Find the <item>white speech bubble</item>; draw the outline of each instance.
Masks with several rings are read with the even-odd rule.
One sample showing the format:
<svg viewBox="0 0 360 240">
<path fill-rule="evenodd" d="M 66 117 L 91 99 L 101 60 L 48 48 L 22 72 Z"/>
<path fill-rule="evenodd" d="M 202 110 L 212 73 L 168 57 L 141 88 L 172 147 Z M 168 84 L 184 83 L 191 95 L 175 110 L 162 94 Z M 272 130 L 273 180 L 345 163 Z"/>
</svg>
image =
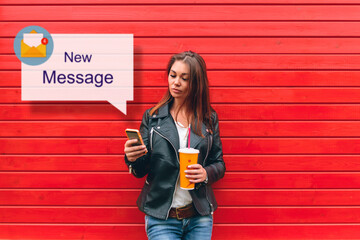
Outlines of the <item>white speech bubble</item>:
<svg viewBox="0 0 360 240">
<path fill-rule="evenodd" d="M 22 81 L 22 100 L 27 101 L 98 101 L 105 100 L 109 102 L 126 115 L 126 101 L 133 100 L 133 34 L 51 34 L 54 44 L 54 49 L 52 55 L 45 63 L 35 66 L 33 66 L 22 63 L 21 67 Z"/>
</svg>

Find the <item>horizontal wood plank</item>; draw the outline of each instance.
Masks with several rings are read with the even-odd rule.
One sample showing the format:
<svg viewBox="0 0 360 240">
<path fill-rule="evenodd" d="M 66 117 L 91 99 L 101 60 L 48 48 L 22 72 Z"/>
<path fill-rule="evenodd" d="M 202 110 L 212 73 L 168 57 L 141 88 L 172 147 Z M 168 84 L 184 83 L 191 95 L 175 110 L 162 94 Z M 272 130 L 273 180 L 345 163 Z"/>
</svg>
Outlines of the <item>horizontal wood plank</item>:
<svg viewBox="0 0 360 240">
<path fill-rule="evenodd" d="M 280 223 L 359 223 L 360 207 L 263 207 L 219 207 L 214 214 L 214 223 L 221 224 L 260 224 L 269 223 L 273 224 Z M 5 207 L 0 207 L 0 221 L 4 223 L 84 223 L 108 224 L 110 223 L 125 224 L 140 224 L 144 222 L 144 214 L 135 207 L 19 207 L 7 206 Z"/>
<path fill-rule="evenodd" d="M 360 71 L 276 71 L 232 71 L 234 70 L 223 71 L 209 70 L 207 73 L 210 87 L 235 87 L 246 86 L 263 87 L 272 86 L 270 87 L 289 86 L 307 87 L 316 86 L 321 87 L 332 86 L 355 87 L 360 86 Z M 161 71 L 142 71 L 134 71 L 134 87 L 153 87 L 166 86 L 167 82 L 165 70 Z M 0 71 L 0 87 L 21 87 L 21 71 Z"/>
<path fill-rule="evenodd" d="M 180 52 L 189 49 L 200 54 L 288 54 L 296 53 L 307 54 L 320 54 L 325 53 L 342 54 L 347 53 L 351 54 L 360 53 L 360 38 L 304 38 L 280 38 L 276 37 L 266 38 L 240 38 L 236 37 L 232 38 L 222 38 L 224 37 L 213 38 L 138 38 L 134 35 L 134 54 L 170 54 Z M 11 54 L 14 52 L 13 47 L 14 42 L 13 38 L 0 38 L 0 54 Z"/>
<path fill-rule="evenodd" d="M 224 104 L 243 103 L 360 103 L 359 87 L 346 88 L 340 87 L 335 88 L 333 87 L 319 87 L 315 88 L 311 87 L 306 88 L 302 87 L 291 87 L 287 88 L 283 87 L 273 87 L 270 89 L 266 87 L 259 87 L 255 88 L 247 87 L 217 87 L 215 88 L 210 88 L 210 100 L 211 104 L 218 103 Z M 161 87 L 157 88 L 153 87 L 134 88 L 134 99 L 131 103 L 157 104 L 169 89 L 166 87 Z M 21 88 L 0 88 L 0 103 L 12 103 L 23 104 L 36 103 L 36 101 L 21 101 Z M 56 103 L 56 101 L 41 101 L 44 103 Z M 82 103 L 92 103 L 87 100 Z M 69 104 L 77 102 L 75 101 L 70 101 Z M 94 103 L 101 103 L 99 100 Z"/>
<path fill-rule="evenodd" d="M 156 37 L 181 37 L 185 36 L 192 37 L 238 37 L 242 36 L 249 37 L 267 36 L 274 37 L 284 36 L 299 37 L 297 36 L 308 37 L 322 37 L 326 36 L 337 37 L 351 37 L 360 36 L 360 22 L 352 21 L 338 22 L 340 21 L 323 21 L 325 22 L 301 21 L 292 22 L 286 21 L 281 22 L 275 21 L 265 21 L 226 22 L 222 21 L 216 22 L 212 21 L 210 22 L 202 21 L 194 23 L 192 22 L 170 21 L 161 22 L 157 21 L 129 22 L 100 22 L 76 22 L 76 25 L 73 21 L 61 22 L 37 21 L 30 20 L 18 22 L 0 22 L 1 29 L 0 37 L 8 37 L 12 38 L 23 28 L 32 25 L 37 25 L 42 27 L 51 33 L 112 33 L 132 33 L 136 37 L 145 37 L 149 36 Z"/>
<path fill-rule="evenodd" d="M 360 232 L 359 228 L 360 224 L 214 224 L 213 235 L 211 236 L 215 239 L 224 240 L 236 238 L 239 239 L 297 239 L 301 240 L 306 239 L 349 239 L 360 238 Z M 144 224 L 0 224 L 0 237 L 6 239 L 57 239 L 60 235 L 62 239 L 107 239 L 111 240 L 128 239 L 134 239 L 143 240 L 147 239 L 144 228 Z"/>
<path fill-rule="evenodd" d="M 358 154 L 360 150 L 360 138 L 222 138 L 223 154 Z M 36 138 L 0 138 L 0 152 L 3 154 L 124 154 L 124 145 L 127 139 L 125 138 Z"/>
<path fill-rule="evenodd" d="M 41 206 L 113 206 L 136 206 L 136 200 L 140 193 L 140 189 L 114 189 L 97 189 L 87 190 L 75 189 L 77 190 L 69 189 L 64 189 L 60 190 L 52 189 L 48 189 L 44 190 L 40 189 L 28 189 L 8 190 L 0 189 L 0 205 L 14 206 L 18 205 Z"/>
<path fill-rule="evenodd" d="M 311 69 L 318 70 L 322 69 L 327 70 L 333 69 L 342 70 L 348 69 L 359 70 L 360 68 L 360 54 L 347 55 L 345 54 L 330 55 L 322 54 L 282 54 L 278 55 L 258 54 L 239 54 L 225 55 L 203 54 L 202 56 L 207 64 L 207 68 L 213 70 L 260 70 L 273 70 L 277 69 L 282 70 L 300 69 L 307 70 Z M 147 55 L 134 55 L 134 70 L 159 70 L 166 69 L 166 65 L 172 55 L 156 55 L 151 54 Z M 19 70 L 21 67 L 21 63 L 15 55 L 0 55 L 0 70 Z M 314 62 L 318 63 L 314 66 Z"/>
<path fill-rule="evenodd" d="M 214 109 L 218 114 L 220 120 L 341 120 L 345 121 L 352 120 L 359 120 L 360 104 L 225 104 L 213 104 Z M 9 120 L 24 120 L 28 121 L 33 120 L 96 120 L 141 120 L 145 110 L 155 106 L 151 104 L 127 104 L 127 116 L 108 103 L 100 104 L 65 104 L 61 102 L 54 104 L 42 104 L 39 102 L 35 104 L 0 104 L 0 121 Z"/>
<path fill-rule="evenodd" d="M 147 239 L 145 231 L 144 224 L 68 224 L 8 224 L 0 224 L 0 238 L 7 239 L 19 239 L 17 240 L 32 239 L 44 240 L 53 239 L 59 239 L 59 235 L 63 239 L 73 240 L 76 239 L 95 239 L 100 240 L 107 239 L 111 240 L 128 239 L 134 239 L 143 240 Z"/>
<path fill-rule="evenodd" d="M 241 171 L 245 172 L 278 171 L 319 171 L 323 172 L 336 171 L 360 171 L 359 155 L 268 155 L 228 155 L 224 154 L 224 160 L 226 164 L 227 172 Z M 124 164 L 124 155 L 105 155 L 0 155 L 0 171 L 80 171 L 128 171 L 128 167 Z"/>
<path fill-rule="evenodd" d="M 105 21 L 198 21 L 217 21 L 252 20 L 273 21 L 284 20 L 288 21 L 325 20 L 350 20 L 354 21 L 360 19 L 358 14 L 360 7 L 356 5 L 352 6 L 340 5 L 335 7 L 326 5 L 316 6 L 307 6 L 301 5 L 293 6 L 279 5 L 281 6 L 271 5 L 266 6 L 258 5 L 237 5 L 229 6 L 225 5 L 189 6 L 126 6 L 100 6 L 78 6 L 74 5 L 70 6 L 30 6 L 26 5 L 21 7 L 13 6 L 2 6 L 2 21 L 24 21 L 29 20 L 34 21 L 86 21 L 90 20 Z"/>
<path fill-rule="evenodd" d="M 360 137 L 360 121 L 223 121 L 219 121 L 220 137 Z M 125 128 L 139 129 L 141 121 L 0 121 L 0 137 L 90 137 L 126 137 Z"/>
<path fill-rule="evenodd" d="M 217 189 L 214 191 L 219 206 L 358 206 L 360 199 L 360 190 L 356 189 L 332 190 L 317 189 L 311 190 L 295 189 L 291 190 L 273 190 Z M 136 206 L 136 201 L 140 193 L 140 189 L 93 189 L 89 190 L 85 189 L 0 189 L 0 205 L 11 206 Z"/>
<path fill-rule="evenodd" d="M 256 188 L 263 189 L 272 189 L 276 188 L 283 189 L 288 189 L 292 188 L 297 189 L 349 189 L 360 188 L 360 176 L 358 172 L 330 172 L 273 172 L 265 173 L 261 172 L 253 173 L 245 172 L 237 173 L 227 172 L 224 178 L 214 184 L 214 188 L 219 189 L 231 189 L 235 188 L 240 189 L 252 189 Z M 86 189 L 102 188 L 107 189 L 119 188 L 123 189 L 130 188 L 140 188 L 144 185 L 145 179 L 138 179 L 128 173 L 121 173 L 115 172 L 109 173 L 95 172 L 51 172 L 0 172 L 0 188 L 9 189 L 35 188 L 40 189 L 46 188 L 63 189 L 75 188 Z"/>
<path fill-rule="evenodd" d="M 32 5 L 70 5 L 75 4 L 79 5 L 102 4 L 114 4 L 125 5 L 132 4 L 130 5 L 139 4 L 154 4 L 158 5 L 165 4 L 167 5 L 172 4 L 176 5 L 179 4 L 185 5 L 186 4 L 191 4 L 195 5 L 202 4 L 219 4 L 219 0 L 198 0 L 195 2 L 192 0 L 69 0 L 65 2 L 56 2 L 49 0 L 32 0 Z M 332 4 L 360 4 L 359 0 L 302 0 L 273 0 L 269 1 L 265 0 L 222 0 L 221 4 L 278 4 L 321 4 L 325 5 Z M 13 5 L 24 5 L 28 4 L 28 0 L 1 0 L 0 4 Z"/>
</svg>

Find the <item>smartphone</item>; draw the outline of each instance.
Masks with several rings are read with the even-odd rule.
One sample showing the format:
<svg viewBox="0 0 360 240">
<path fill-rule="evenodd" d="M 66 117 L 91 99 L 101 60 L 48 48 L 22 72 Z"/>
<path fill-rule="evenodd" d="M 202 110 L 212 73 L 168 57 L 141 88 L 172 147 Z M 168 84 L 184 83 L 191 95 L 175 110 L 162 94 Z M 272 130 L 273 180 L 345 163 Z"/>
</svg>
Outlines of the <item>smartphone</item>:
<svg viewBox="0 0 360 240">
<path fill-rule="evenodd" d="M 135 139 L 139 140 L 137 142 L 133 144 L 133 146 L 137 146 L 144 145 L 144 143 L 141 136 L 140 132 L 136 129 L 131 129 L 127 128 L 125 131 L 127 136 L 129 140 Z M 147 153 L 147 150 L 146 151 Z"/>
</svg>

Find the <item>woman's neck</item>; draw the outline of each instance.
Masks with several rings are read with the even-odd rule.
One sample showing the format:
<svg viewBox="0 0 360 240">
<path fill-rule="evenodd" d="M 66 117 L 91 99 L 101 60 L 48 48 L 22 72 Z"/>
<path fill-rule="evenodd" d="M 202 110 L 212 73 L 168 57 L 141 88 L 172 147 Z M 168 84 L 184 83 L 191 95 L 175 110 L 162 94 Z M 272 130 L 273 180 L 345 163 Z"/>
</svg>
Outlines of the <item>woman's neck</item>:
<svg viewBox="0 0 360 240">
<path fill-rule="evenodd" d="M 184 102 L 175 101 L 178 99 L 174 99 L 174 101 L 170 109 L 171 114 L 175 121 L 179 121 L 185 126 L 186 126 L 190 123 L 188 123 L 187 111 L 186 106 L 182 106 L 180 105 Z"/>
<path fill-rule="evenodd" d="M 184 105 L 183 107 L 182 105 L 182 109 L 179 109 L 183 103 L 183 101 L 179 101 L 181 100 L 175 98 L 171 107 L 171 109 L 175 112 L 177 112 L 179 110 L 183 111 L 186 110 Z"/>
</svg>

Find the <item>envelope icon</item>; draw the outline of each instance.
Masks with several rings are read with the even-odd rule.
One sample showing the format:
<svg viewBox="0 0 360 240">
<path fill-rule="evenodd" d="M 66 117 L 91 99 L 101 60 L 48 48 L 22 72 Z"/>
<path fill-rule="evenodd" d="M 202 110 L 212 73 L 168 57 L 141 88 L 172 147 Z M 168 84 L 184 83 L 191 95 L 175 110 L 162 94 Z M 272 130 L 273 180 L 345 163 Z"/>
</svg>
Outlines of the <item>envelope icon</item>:
<svg viewBox="0 0 360 240">
<path fill-rule="evenodd" d="M 29 33 L 24 33 L 23 36 L 23 40 L 21 40 L 21 57 L 31 57 L 42 58 L 46 57 L 46 45 L 42 44 L 41 41 L 43 39 L 43 35 L 42 33 L 38 33 L 34 30 L 33 30 Z"/>
</svg>

